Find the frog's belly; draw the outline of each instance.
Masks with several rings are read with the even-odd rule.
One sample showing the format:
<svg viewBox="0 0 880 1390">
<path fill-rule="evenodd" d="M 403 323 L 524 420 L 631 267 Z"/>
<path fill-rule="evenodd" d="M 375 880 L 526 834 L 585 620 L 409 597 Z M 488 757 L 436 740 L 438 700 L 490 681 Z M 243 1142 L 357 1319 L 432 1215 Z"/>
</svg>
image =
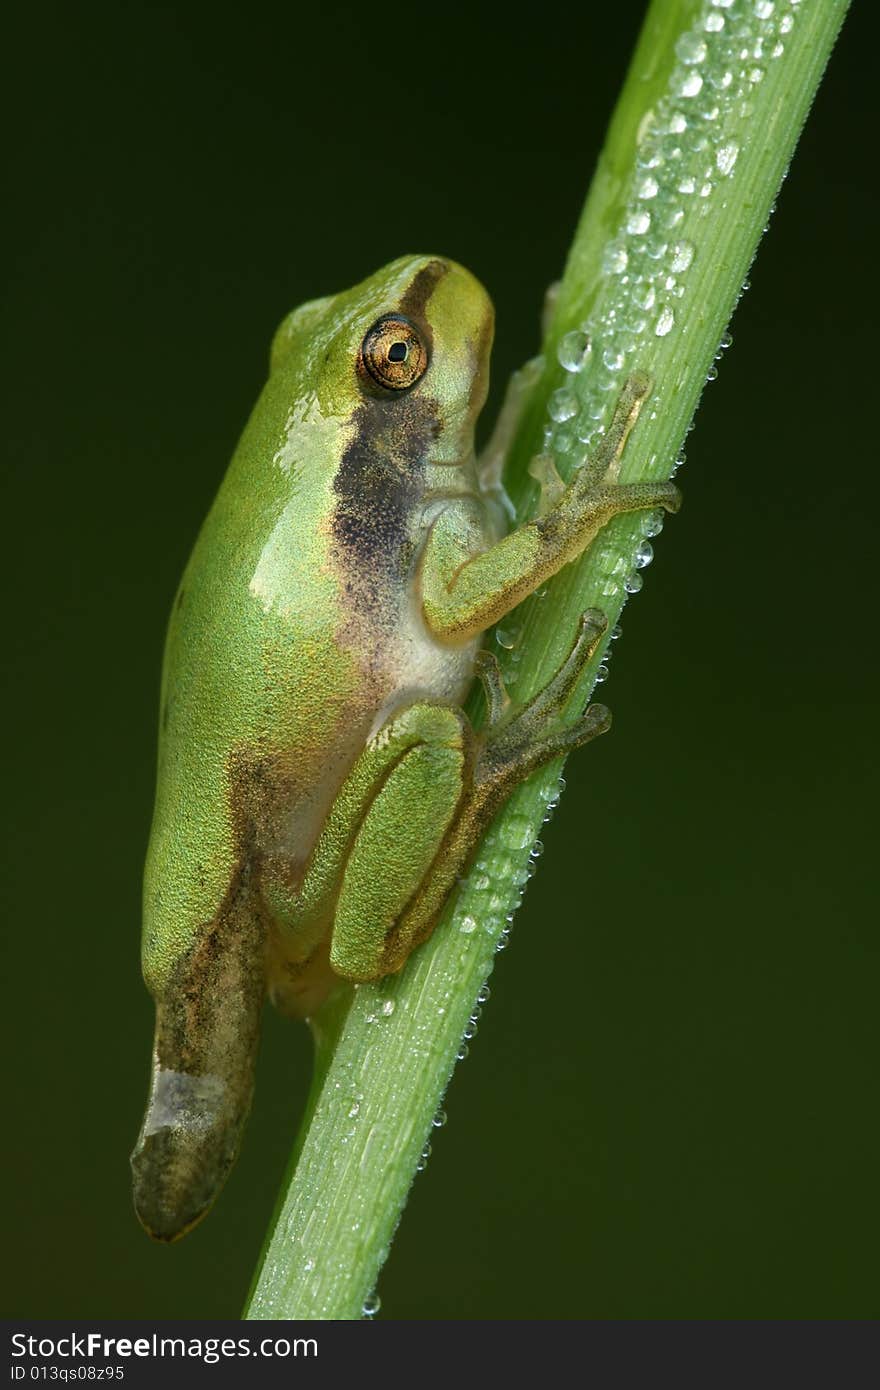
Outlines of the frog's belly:
<svg viewBox="0 0 880 1390">
<path fill-rule="evenodd" d="M 473 677 L 474 658 L 479 645 L 478 640 L 460 648 L 443 647 L 430 637 L 419 618 L 401 621 L 392 641 L 382 648 L 377 644 L 372 653 L 376 689 L 384 692 L 381 700 L 376 702 L 373 721 L 368 736 L 372 736 L 400 708 L 421 700 L 441 700 L 459 704 L 464 699 Z"/>
<path fill-rule="evenodd" d="M 314 749 L 304 760 L 297 759 L 289 766 L 289 777 L 283 798 L 287 807 L 270 851 L 284 855 L 295 877 L 303 870 L 335 798 L 366 743 L 403 708 L 420 701 L 440 700 L 458 704 L 464 699 L 472 679 L 474 658 L 479 645 L 478 641 L 459 648 L 443 648 L 430 638 L 419 618 L 399 622 L 386 642 L 379 635 L 358 643 L 356 657 L 360 675 L 357 691 L 339 708 L 332 733 L 324 747 Z"/>
</svg>

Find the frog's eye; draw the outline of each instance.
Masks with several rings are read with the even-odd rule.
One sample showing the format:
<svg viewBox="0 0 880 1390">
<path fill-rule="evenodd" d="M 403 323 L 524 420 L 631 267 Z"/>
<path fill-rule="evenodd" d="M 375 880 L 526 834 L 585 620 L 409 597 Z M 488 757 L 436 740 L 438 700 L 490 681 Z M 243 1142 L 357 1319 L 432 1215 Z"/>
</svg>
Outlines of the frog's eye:
<svg viewBox="0 0 880 1390">
<path fill-rule="evenodd" d="M 427 347 L 414 324 L 401 314 L 391 314 L 382 317 L 369 329 L 362 342 L 358 366 L 375 383 L 386 390 L 399 391 L 412 387 L 425 373 L 429 359 Z"/>
</svg>

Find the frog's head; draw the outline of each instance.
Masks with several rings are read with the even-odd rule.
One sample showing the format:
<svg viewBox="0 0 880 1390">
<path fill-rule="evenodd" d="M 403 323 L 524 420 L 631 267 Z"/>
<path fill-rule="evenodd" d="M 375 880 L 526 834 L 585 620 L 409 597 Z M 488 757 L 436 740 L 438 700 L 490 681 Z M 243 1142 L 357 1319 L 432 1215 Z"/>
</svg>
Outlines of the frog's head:
<svg viewBox="0 0 880 1390">
<path fill-rule="evenodd" d="M 481 284 L 465 268 L 446 258 L 410 255 L 395 261 L 347 292 L 300 306 L 281 325 L 272 345 L 272 374 L 291 375 L 289 390 L 298 394 L 307 382 L 315 392 L 323 414 L 351 418 L 365 408 L 377 426 L 382 418 L 394 434 L 414 429 L 426 443 L 432 463 L 456 464 L 472 457 L 474 424 L 487 395 L 494 317 L 491 301 Z"/>
</svg>

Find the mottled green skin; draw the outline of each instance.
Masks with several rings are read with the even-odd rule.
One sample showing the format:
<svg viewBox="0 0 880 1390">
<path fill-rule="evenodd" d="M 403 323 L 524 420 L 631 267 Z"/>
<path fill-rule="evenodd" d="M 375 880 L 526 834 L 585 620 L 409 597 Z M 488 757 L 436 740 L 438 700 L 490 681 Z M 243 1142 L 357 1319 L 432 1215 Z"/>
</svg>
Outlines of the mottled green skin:
<svg viewBox="0 0 880 1390">
<path fill-rule="evenodd" d="M 587 615 L 566 666 L 523 710 L 508 703 L 490 664 L 480 667 L 490 700 L 489 726 L 477 736 L 460 709 L 483 632 L 582 550 L 616 512 L 678 503 L 670 484 L 618 486 L 619 457 L 650 383 L 637 373 L 629 379 L 600 449 L 544 514 L 504 537 L 493 495 L 506 430 L 502 427 L 481 482 L 473 452 L 473 426 L 486 394 L 493 321 L 491 302 L 467 270 L 437 257 L 401 259 L 348 292 L 303 306 L 285 320 L 274 340 L 270 375 L 197 542 L 174 606 L 165 655 L 157 795 L 144 884 L 143 968 L 157 1007 L 151 1098 L 132 1160 L 136 1211 L 157 1239 L 174 1240 L 198 1221 L 216 1196 L 235 1157 L 250 1103 L 263 1002 L 267 993 L 284 1012 L 307 1017 L 340 978 L 366 982 L 398 969 L 432 930 L 449 892 L 499 805 L 523 776 L 607 728 L 607 713 L 596 706 L 574 725 L 558 718 L 605 626 L 601 614 Z M 375 343 L 405 356 L 381 360 L 408 375 L 404 385 L 376 373 Z M 391 338 L 382 338 L 386 315 L 395 316 Z"/>
<path fill-rule="evenodd" d="M 459 485 L 473 490 L 473 421 L 485 395 L 492 308 L 481 286 L 464 270 L 445 261 L 446 273 L 434 279 L 431 258 L 403 258 L 347 293 L 300 308 L 282 324 L 273 346 L 273 367 L 187 566 L 172 614 L 164 665 L 157 797 L 145 877 L 143 959 L 145 978 L 153 991 L 160 991 L 204 924 L 214 920 L 240 864 L 244 840 L 262 850 L 286 851 L 294 863 L 305 860 L 332 797 L 381 710 L 405 688 L 456 698 L 470 674 L 458 650 L 432 663 L 429 651 L 406 652 L 396 619 L 413 604 L 411 585 L 393 595 L 381 621 L 363 622 L 345 593 L 353 577 L 344 571 L 330 530 L 339 460 L 356 433 L 355 413 L 365 393 L 353 366 L 365 331 L 381 314 L 397 309 L 421 274 L 426 281 L 433 342 L 432 368 L 414 389 L 433 404 L 439 430 L 431 442 L 431 464 L 447 463 L 463 475 Z M 419 499 L 410 521 L 416 545 L 422 523 Z M 394 398 L 377 403 L 391 413 L 403 403 Z M 400 669 L 408 654 L 417 668 Z"/>
<path fill-rule="evenodd" d="M 150 1102 L 133 1160 L 136 1209 L 151 1235 L 171 1240 L 193 1225 L 212 1200 L 234 1158 L 250 1099 L 262 1001 L 267 989 L 285 1011 L 308 1013 L 336 977 L 383 973 L 381 949 L 361 941 L 351 970 L 328 961 L 335 883 L 306 917 L 295 897 L 333 800 L 372 733 L 402 704 L 424 695 L 457 702 L 469 683 L 475 642 L 437 643 L 418 613 L 416 573 L 421 549 L 436 510 L 458 496 L 469 515 L 467 533 L 486 545 L 493 537 L 490 510 L 479 501 L 473 450 L 473 423 L 485 397 L 493 317 L 490 301 L 472 275 L 450 262 L 411 256 L 399 260 L 351 291 L 303 306 L 284 320 L 273 344 L 270 375 L 195 546 L 173 608 L 164 662 L 157 795 L 144 882 L 143 970 L 158 1009 Z M 409 392 L 374 390 L 357 369 L 363 335 L 384 314 L 403 311 L 417 325 L 430 349 L 430 369 Z"/>
</svg>

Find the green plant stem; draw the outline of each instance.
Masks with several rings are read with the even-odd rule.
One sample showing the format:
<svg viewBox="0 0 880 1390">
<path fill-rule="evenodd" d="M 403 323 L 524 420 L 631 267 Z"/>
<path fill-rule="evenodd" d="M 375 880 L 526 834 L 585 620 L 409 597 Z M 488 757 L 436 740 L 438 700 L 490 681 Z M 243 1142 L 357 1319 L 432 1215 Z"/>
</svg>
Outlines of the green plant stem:
<svg viewBox="0 0 880 1390">
<path fill-rule="evenodd" d="M 597 440 L 628 370 L 648 371 L 656 384 L 625 453 L 622 482 L 669 477 L 847 7 L 846 0 L 711 3 L 707 0 L 655 0 L 650 7 L 572 247 L 545 344 L 545 367 L 529 397 L 509 459 L 508 485 L 520 519 L 534 512 L 539 494 L 527 468 L 534 454 L 548 449 L 565 479 Z M 492 828 L 431 939 L 397 976 L 338 994 L 314 1021 L 319 1053 L 312 1098 L 248 1305 L 249 1318 L 357 1319 L 375 1285 L 462 1042 L 527 876 L 536 834 L 557 793 L 558 764 L 518 789 Z M 598 606 L 614 625 L 627 594 L 637 588 L 647 534 L 656 534 L 658 519 L 636 514 L 611 522 L 591 548 L 506 623 L 500 656 L 513 697 L 526 697 L 541 686 L 565 655 L 580 611 Z M 584 371 L 564 371 L 557 358 L 560 341 L 571 365 L 579 342 L 571 333 L 590 336 Z M 604 654 L 599 652 L 585 681 L 585 697 Z"/>
</svg>

